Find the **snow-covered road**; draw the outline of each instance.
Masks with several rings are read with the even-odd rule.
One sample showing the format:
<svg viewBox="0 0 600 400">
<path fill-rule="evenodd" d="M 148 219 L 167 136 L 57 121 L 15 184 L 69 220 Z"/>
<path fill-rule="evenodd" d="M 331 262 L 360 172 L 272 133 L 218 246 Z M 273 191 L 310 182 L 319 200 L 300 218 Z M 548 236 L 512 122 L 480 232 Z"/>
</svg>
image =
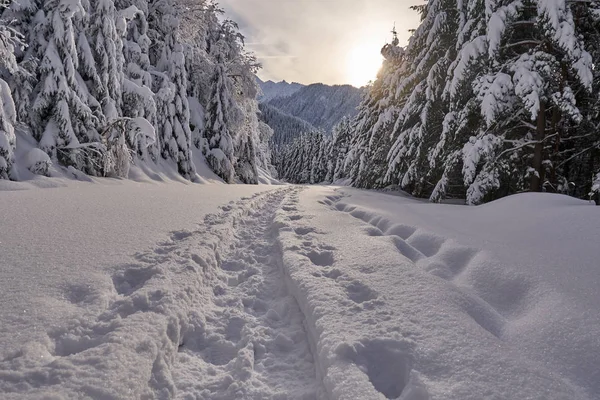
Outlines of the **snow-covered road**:
<svg viewBox="0 0 600 400">
<path fill-rule="evenodd" d="M 3 306 L 0 333 L 0 398 L 53 399 L 333 399 L 553 399 L 586 400 L 599 399 L 600 315 L 587 296 L 572 296 L 576 278 L 559 288 L 554 277 L 559 267 L 549 266 L 553 276 L 546 280 L 539 268 L 516 267 L 493 240 L 481 240 L 485 229 L 473 229 L 470 237 L 460 225 L 453 231 L 450 222 L 457 212 L 470 229 L 476 226 L 468 213 L 483 210 L 488 217 L 504 207 L 468 208 L 429 205 L 394 196 L 329 187 L 300 187 L 184 186 L 176 183 L 168 187 L 126 184 L 113 186 L 91 186 L 17 192 L 0 192 L 9 205 L 0 210 L 0 297 Z M 522 232 L 527 233 L 528 218 L 543 220 L 535 211 L 557 208 L 567 216 L 574 232 L 582 229 L 576 248 L 592 251 L 598 228 L 579 229 L 598 209 L 558 195 L 538 198 L 530 211 L 523 196 L 508 208 L 524 207 Z M 600 276 L 588 253 L 572 258 L 574 271 L 586 271 L 586 285 Z M 546 242 L 560 237 L 544 226 Z M 515 254 L 524 253 L 515 241 Z"/>
</svg>

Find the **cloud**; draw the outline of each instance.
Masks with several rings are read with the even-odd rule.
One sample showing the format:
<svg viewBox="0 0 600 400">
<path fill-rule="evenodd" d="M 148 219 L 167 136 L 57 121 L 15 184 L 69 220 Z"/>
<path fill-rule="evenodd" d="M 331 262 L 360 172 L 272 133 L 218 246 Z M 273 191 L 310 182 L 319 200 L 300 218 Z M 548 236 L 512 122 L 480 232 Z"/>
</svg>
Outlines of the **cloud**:
<svg viewBox="0 0 600 400">
<path fill-rule="evenodd" d="M 235 20 L 239 24 L 243 34 L 247 36 L 247 48 L 256 54 L 263 64 L 263 71 L 259 74 L 266 79 L 295 81 L 303 83 L 322 82 L 332 84 L 348 83 L 348 54 L 358 46 L 372 48 L 371 57 L 379 57 L 380 48 L 391 39 L 391 28 L 396 21 L 401 41 L 406 42 L 409 36 L 408 29 L 418 26 L 418 15 L 408 7 L 420 2 L 405 0 L 221 0 L 221 5 L 226 11 L 227 17 Z"/>
</svg>

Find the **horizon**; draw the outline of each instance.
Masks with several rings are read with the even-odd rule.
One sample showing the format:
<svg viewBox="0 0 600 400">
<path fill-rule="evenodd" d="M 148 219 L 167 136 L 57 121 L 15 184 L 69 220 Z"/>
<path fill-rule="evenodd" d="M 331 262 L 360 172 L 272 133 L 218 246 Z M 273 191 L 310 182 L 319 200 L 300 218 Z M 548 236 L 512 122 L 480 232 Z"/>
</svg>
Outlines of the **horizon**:
<svg viewBox="0 0 600 400">
<path fill-rule="evenodd" d="M 280 84 L 285 83 L 290 85 L 297 84 L 305 87 L 313 85 L 318 85 L 320 84 L 330 86 L 351 86 L 355 88 L 360 89 L 368 85 L 368 83 L 359 87 L 353 85 L 349 83 L 334 84 L 330 84 L 322 82 L 303 83 L 294 81 L 289 81 L 286 79 L 277 80 L 269 79 L 262 79 L 256 73 L 256 77 L 261 80 L 262 83 L 268 83 L 270 82 L 276 84 Z"/>
</svg>

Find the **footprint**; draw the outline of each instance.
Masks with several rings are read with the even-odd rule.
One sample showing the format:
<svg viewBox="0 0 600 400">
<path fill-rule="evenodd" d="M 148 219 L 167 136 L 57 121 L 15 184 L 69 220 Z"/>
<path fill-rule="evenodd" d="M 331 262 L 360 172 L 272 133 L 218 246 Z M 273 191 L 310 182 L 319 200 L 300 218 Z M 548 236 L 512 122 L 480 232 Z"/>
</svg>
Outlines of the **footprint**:
<svg viewBox="0 0 600 400">
<path fill-rule="evenodd" d="M 164 245 L 164 246 L 154 249 L 154 253 L 161 255 L 165 255 L 169 254 L 177 249 L 177 246 L 171 245 L 172 246 L 168 246 Z"/>
<path fill-rule="evenodd" d="M 378 294 L 373 290 L 363 283 L 357 280 L 352 281 L 343 283 L 343 285 L 348 297 L 349 298 L 356 303 L 360 304 L 368 301 L 373 300 L 378 298 Z"/>
<path fill-rule="evenodd" d="M 209 265 L 207 261 L 201 258 L 201 256 L 197 254 L 192 254 L 191 257 L 192 260 L 197 264 L 204 269 L 208 268 L 208 264 Z"/>
<path fill-rule="evenodd" d="M 453 275 L 453 277 L 461 273 L 466 268 L 479 250 L 455 245 L 451 246 L 443 245 L 441 251 L 437 254 L 436 258 L 442 261 L 449 268 Z"/>
<path fill-rule="evenodd" d="M 134 266 L 114 275 L 113 280 L 114 287 L 118 294 L 128 296 L 145 285 L 148 280 L 160 273 L 160 269 L 153 267 Z"/>
<path fill-rule="evenodd" d="M 288 218 L 293 221 L 297 221 L 302 219 L 304 217 L 301 215 L 292 215 L 294 216 L 289 216 Z"/>
<path fill-rule="evenodd" d="M 174 241 L 180 241 L 190 237 L 193 235 L 193 232 L 187 231 L 175 231 L 171 233 L 171 240 Z"/>
<path fill-rule="evenodd" d="M 238 351 L 233 343 L 224 340 L 220 340 L 211 344 L 202 351 L 202 357 L 206 362 L 216 366 L 221 366 L 226 365 L 236 357 Z"/>
<path fill-rule="evenodd" d="M 332 270 L 325 272 L 321 275 L 334 280 L 335 280 L 342 276 L 343 274 L 341 270 L 337 269 L 332 269 Z"/>
<path fill-rule="evenodd" d="M 389 220 L 384 218 L 380 216 L 376 216 L 376 217 L 370 220 L 369 223 L 373 226 L 381 230 L 382 231 L 386 231 L 392 224 Z"/>
<path fill-rule="evenodd" d="M 505 323 L 504 318 L 489 304 L 482 299 L 470 293 L 462 292 L 462 296 L 459 303 L 464 312 L 468 314 L 479 326 L 499 339 L 502 334 Z"/>
<path fill-rule="evenodd" d="M 239 317 L 233 317 L 229 321 L 225 330 L 225 338 L 230 341 L 235 342 L 239 341 L 241 338 L 241 333 L 247 321 Z"/>
<path fill-rule="evenodd" d="M 375 339 L 373 340 L 365 340 L 352 346 L 346 345 L 341 346 L 337 351 L 339 355 L 347 359 L 357 365 L 361 370 L 365 372 L 374 388 L 381 393 L 388 399 L 396 399 L 401 397 L 410 380 L 412 368 L 414 362 L 412 354 L 408 345 L 402 342 L 386 339 Z"/>
<path fill-rule="evenodd" d="M 73 304 L 77 305 L 93 303 L 93 298 L 94 292 L 90 285 L 78 284 L 69 284 L 64 291 L 64 295 L 67 300 Z"/>
<path fill-rule="evenodd" d="M 350 209 L 349 211 L 348 206 L 342 203 L 337 203 L 335 206 L 335 207 L 338 211 L 345 212 L 350 212 Z"/>
<path fill-rule="evenodd" d="M 400 237 L 405 240 L 409 238 L 411 236 L 416 232 L 417 228 L 411 226 L 399 224 L 395 225 L 393 225 L 387 229 L 385 230 L 385 234 L 388 235 L 395 235 Z"/>
<path fill-rule="evenodd" d="M 371 226 L 367 226 L 363 228 L 363 229 L 366 235 L 374 237 L 384 236 L 381 230 L 375 227 Z"/>
<path fill-rule="evenodd" d="M 335 262 L 333 252 L 327 251 L 319 252 L 314 250 L 304 255 L 310 259 L 312 263 L 318 266 L 330 266 Z"/>
<path fill-rule="evenodd" d="M 226 271 L 235 272 L 236 272 L 244 270 L 247 266 L 247 264 L 241 261 L 235 260 L 226 260 L 221 263 L 221 269 Z"/>
<path fill-rule="evenodd" d="M 414 263 L 426 257 L 423 254 L 399 237 L 397 236 L 391 236 L 392 241 L 400 253 L 409 259 Z"/>
<path fill-rule="evenodd" d="M 408 243 L 415 248 L 420 252 L 427 257 L 430 257 L 438 253 L 442 245 L 446 240 L 445 238 L 432 234 L 428 233 L 421 233 L 417 232 L 409 238 Z"/>
<path fill-rule="evenodd" d="M 442 279 L 447 280 L 451 280 L 456 276 L 447 265 L 439 261 L 427 259 L 428 260 L 421 260 L 418 265 L 424 270 L 429 273 Z"/>
<path fill-rule="evenodd" d="M 101 338 L 95 337 L 90 337 L 89 335 L 77 336 L 72 334 L 64 334 L 56 337 L 55 340 L 54 356 L 66 357 L 78 354 L 98 346 L 101 344 Z"/>
<path fill-rule="evenodd" d="M 316 229 L 312 227 L 298 227 L 300 228 L 295 228 L 294 230 L 296 234 L 302 236 L 306 235 L 310 233 L 316 232 Z"/>
</svg>

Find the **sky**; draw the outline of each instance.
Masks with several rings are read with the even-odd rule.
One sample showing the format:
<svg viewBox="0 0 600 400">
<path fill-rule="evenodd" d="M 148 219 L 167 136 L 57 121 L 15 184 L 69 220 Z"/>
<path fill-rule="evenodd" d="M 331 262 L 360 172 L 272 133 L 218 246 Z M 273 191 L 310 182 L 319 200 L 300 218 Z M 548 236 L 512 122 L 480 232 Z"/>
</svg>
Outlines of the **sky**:
<svg viewBox="0 0 600 400">
<path fill-rule="evenodd" d="M 226 10 L 226 17 L 237 21 L 246 39 L 246 49 L 256 54 L 264 67 L 258 75 L 264 80 L 296 82 L 307 84 L 320 82 L 328 84 L 350 84 L 361 86 L 374 79 L 382 60 L 380 53 L 381 47 L 392 39 L 392 30 L 395 22 L 401 44 L 406 44 L 410 35 L 408 30 L 417 27 L 419 20 L 417 13 L 409 9 L 411 5 L 422 4 L 422 0 L 220 0 L 220 6 Z"/>
</svg>

